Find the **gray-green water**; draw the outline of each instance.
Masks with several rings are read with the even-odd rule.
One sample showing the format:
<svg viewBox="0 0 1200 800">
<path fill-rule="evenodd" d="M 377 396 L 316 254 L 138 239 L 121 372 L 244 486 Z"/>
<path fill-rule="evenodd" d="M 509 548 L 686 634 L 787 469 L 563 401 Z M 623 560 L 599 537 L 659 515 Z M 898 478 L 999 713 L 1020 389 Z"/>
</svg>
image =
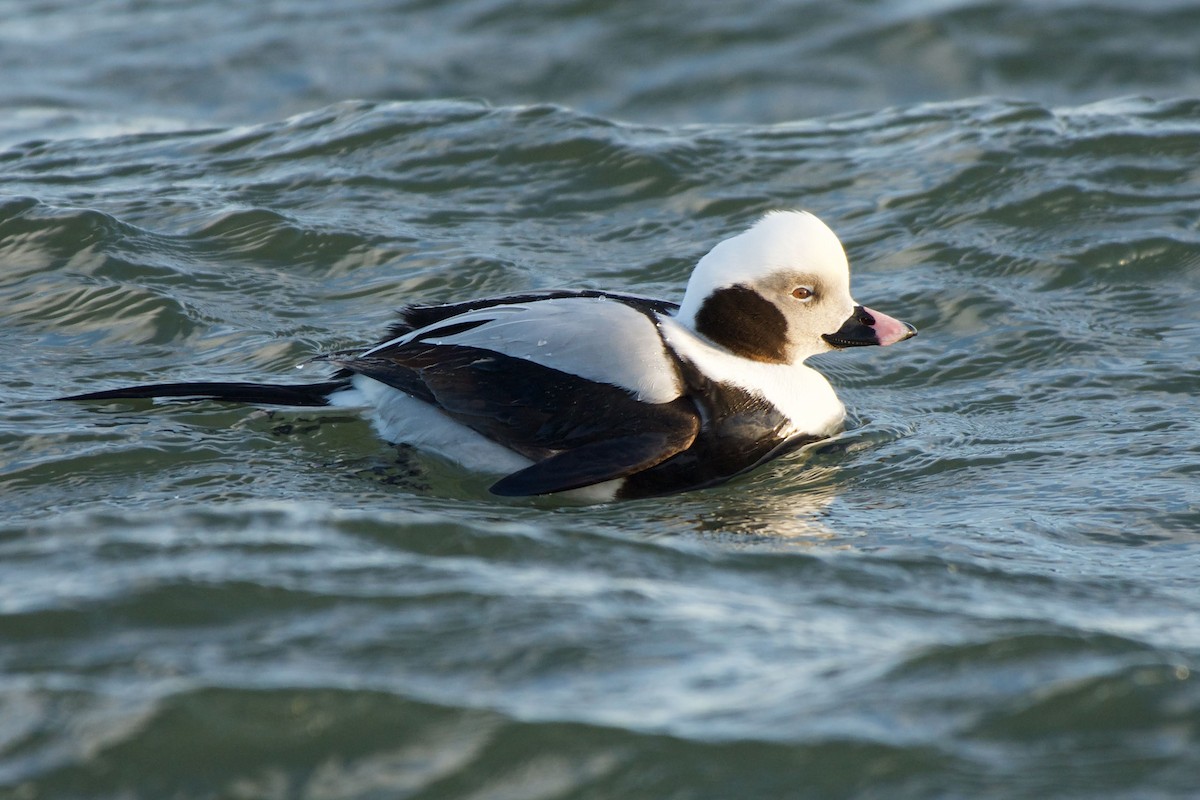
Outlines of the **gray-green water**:
<svg viewBox="0 0 1200 800">
<path fill-rule="evenodd" d="M 0 421 L 0 798 L 1188 798 L 1200 792 L 1200 315 L 1200 11 L 1186 3 L 541 3 L 0 3 L 0 339 L 6 376 Z M 602 286 L 677 299 L 693 262 L 710 246 L 774 206 L 811 208 L 846 241 L 858 300 L 917 324 L 921 337 L 885 351 L 836 353 L 819 360 L 853 413 L 853 427 L 834 445 L 776 462 L 726 487 L 658 500 L 587 508 L 497 500 L 479 479 L 382 445 L 358 417 L 198 404 L 51 404 L 57 394 L 152 380 L 314 378 L 310 355 L 373 340 L 399 305 L 534 288 Z"/>
</svg>

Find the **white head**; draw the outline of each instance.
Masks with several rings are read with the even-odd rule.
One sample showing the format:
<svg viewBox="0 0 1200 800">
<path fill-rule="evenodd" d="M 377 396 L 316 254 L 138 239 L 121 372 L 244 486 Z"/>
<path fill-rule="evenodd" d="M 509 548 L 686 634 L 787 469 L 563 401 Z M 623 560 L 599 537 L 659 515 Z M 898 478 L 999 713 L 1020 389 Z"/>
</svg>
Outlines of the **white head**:
<svg viewBox="0 0 1200 800">
<path fill-rule="evenodd" d="M 916 334 L 912 326 L 856 304 L 849 291 L 849 264 L 839 238 L 813 214 L 799 211 L 778 211 L 767 214 L 745 232 L 718 244 L 699 261 L 689 281 L 676 319 L 705 338 L 739 356 L 770 363 L 798 363 L 815 354 L 846 346 L 895 343 Z"/>
</svg>

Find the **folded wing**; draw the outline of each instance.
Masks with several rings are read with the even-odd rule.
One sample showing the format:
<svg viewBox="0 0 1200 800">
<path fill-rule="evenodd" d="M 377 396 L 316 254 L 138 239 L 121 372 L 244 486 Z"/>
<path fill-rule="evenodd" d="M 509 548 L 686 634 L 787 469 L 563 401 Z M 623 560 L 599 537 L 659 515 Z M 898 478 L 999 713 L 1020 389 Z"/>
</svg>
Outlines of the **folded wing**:
<svg viewBox="0 0 1200 800">
<path fill-rule="evenodd" d="M 700 430 L 700 419 L 694 403 L 681 393 L 679 370 L 659 337 L 654 310 L 637 308 L 608 297 L 568 297 L 471 309 L 417 329 L 358 354 L 340 354 L 330 359 L 344 368 L 386 384 L 437 407 L 454 420 L 534 461 L 534 465 L 502 479 L 492 490 L 504 495 L 533 495 L 563 491 L 626 476 L 650 468 L 689 448 Z"/>
</svg>

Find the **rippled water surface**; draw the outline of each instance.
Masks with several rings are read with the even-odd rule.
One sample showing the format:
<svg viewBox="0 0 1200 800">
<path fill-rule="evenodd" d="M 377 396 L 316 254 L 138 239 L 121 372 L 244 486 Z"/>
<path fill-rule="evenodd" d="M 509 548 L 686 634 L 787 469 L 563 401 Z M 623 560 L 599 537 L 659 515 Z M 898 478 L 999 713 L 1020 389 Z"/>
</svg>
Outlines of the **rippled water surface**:
<svg viewBox="0 0 1200 800">
<path fill-rule="evenodd" d="M 566 3 L 130 3 L 0 3 L 0 279 L 0 338 L 7 377 L 0 424 L 0 798 L 1188 798 L 1200 783 L 1200 312 L 1200 70 L 1194 35 L 1200 16 L 1191 3 L 709 3 L 669 5 Z M 847 243 L 857 299 L 917 325 L 921 336 L 896 347 L 817 358 L 852 412 L 845 435 L 712 491 L 594 508 L 494 499 L 480 480 L 436 459 L 387 447 L 353 414 L 172 403 L 54 404 L 52 396 L 127 383 L 198 379 L 315 381 L 314 354 L 374 340 L 400 305 L 546 287 L 613 288 L 677 299 L 696 258 L 773 207 L 810 208 Z"/>
</svg>

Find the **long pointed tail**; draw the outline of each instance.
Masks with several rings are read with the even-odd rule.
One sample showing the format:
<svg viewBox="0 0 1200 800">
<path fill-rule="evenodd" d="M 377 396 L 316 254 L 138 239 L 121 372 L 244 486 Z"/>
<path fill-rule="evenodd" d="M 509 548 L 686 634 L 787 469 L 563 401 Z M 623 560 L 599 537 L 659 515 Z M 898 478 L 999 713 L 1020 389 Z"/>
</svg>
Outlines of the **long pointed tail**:
<svg viewBox="0 0 1200 800">
<path fill-rule="evenodd" d="M 325 406 L 330 404 L 330 396 L 340 391 L 351 387 L 348 377 L 319 383 L 296 385 L 280 385 L 234 382 L 195 382 L 140 385 L 62 397 L 57 399 L 70 401 L 164 398 L 211 399 L 248 404 L 299 406 Z"/>
</svg>

